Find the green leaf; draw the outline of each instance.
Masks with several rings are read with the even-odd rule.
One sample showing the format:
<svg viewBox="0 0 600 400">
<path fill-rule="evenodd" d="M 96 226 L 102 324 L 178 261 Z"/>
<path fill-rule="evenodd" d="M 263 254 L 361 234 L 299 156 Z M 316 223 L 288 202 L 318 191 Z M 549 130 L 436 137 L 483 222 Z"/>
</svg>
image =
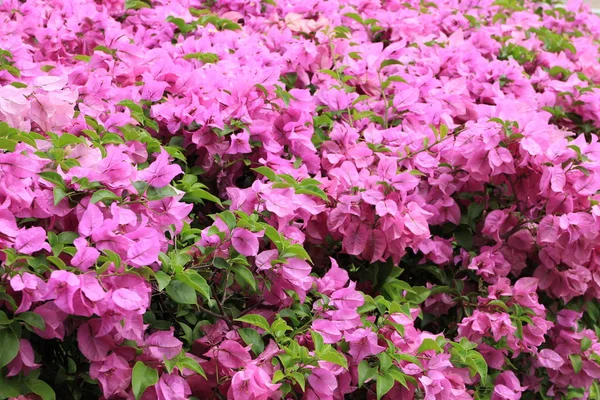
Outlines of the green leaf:
<svg viewBox="0 0 600 400">
<path fill-rule="evenodd" d="M 213 261 L 213 266 L 216 268 L 221 269 L 225 269 L 229 268 L 229 265 L 226 259 L 220 257 L 216 257 Z"/>
<path fill-rule="evenodd" d="M 74 240 L 78 238 L 79 236 L 80 235 L 76 232 L 70 231 L 63 231 L 65 232 L 61 232 L 58 236 L 58 242 L 63 244 L 67 244 L 68 245 L 73 244 Z"/>
<path fill-rule="evenodd" d="M 487 306 L 490 307 L 494 306 L 502 308 L 503 310 L 508 312 L 509 310 L 508 306 L 501 300 L 496 299 L 487 303 Z"/>
<path fill-rule="evenodd" d="M 54 256 L 47 256 L 47 260 L 57 267 L 62 270 L 66 270 L 68 268 L 67 267 L 64 261 L 58 257 Z"/>
<path fill-rule="evenodd" d="M 171 359 L 164 359 L 163 361 L 165 368 L 168 373 L 172 373 L 172 372 L 179 360 L 179 356 Z M 180 325 L 183 329 L 183 326 L 188 326 L 180 322 Z M 190 328 L 188 327 L 187 327 L 188 329 Z"/>
<path fill-rule="evenodd" d="M 294 382 L 295 380 L 301 388 L 304 393 L 305 390 L 305 375 L 299 372 L 292 372 L 288 375 L 293 378 Z"/>
<path fill-rule="evenodd" d="M 51 244 L 52 252 L 53 256 L 59 256 L 62 252 L 64 248 L 64 244 L 56 243 L 55 244 Z M 61 260 L 59 261 L 57 261 L 61 267 L 64 262 Z M 53 262 L 55 265 L 57 264 Z"/>
<path fill-rule="evenodd" d="M 433 339 L 427 338 L 422 341 L 422 342 L 417 351 L 417 353 L 424 353 L 422 352 L 433 350 L 437 352 L 435 353 L 441 353 L 443 350 Z"/>
<path fill-rule="evenodd" d="M 80 61 L 89 62 L 91 58 L 90 56 L 84 55 L 77 55 L 73 57 L 75 60 Z"/>
<path fill-rule="evenodd" d="M 358 370 L 358 386 L 361 387 L 365 382 L 374 378 L 378 374 L 377 368 L 371 367 L 369 365 L 369 361 L 363 360 L 359 363 Z"/>
<path fill-rule="evenodd" d="M 4 149 L 10 151 L 10 152 L 14 152 L 17 142 L 15 141 L 4 138 L 0 138 L 0 149 Z"/>
<path fill-rule="evenodd" d="M 97 191 L 92 195 L 91 199 L 91 203 L 96 203 L 101 201 L 106 204 L 108 205 L 115 201 L 117 201 L 121 200 L 121 198 L 109 190 L 102 189 Z"/>
<path fill-rule="evenodd" d="M 280 182 L 281 180 L 274 171 L 270 168 L 265 166 L 260 166 L 262 167 L 253 168 L 252 170 L 267 177 L 271 182 Z"/>
<path fill-rule="evenodd" d="M 406 282 L 401 280 L 394 279 L 382 285 L 381 293 L 387 300 L 394 301 L 400 301 L 405 299 L 403 292 L 406 291 L 408 295 L 410 293 L 415 293 L 413 288 Z"/>
<path fill-rule="evenodd" d="M 384 372 L 388 370 L 392 365 L 392 360 L 389 355 L 385 352 L 383 352 L 378 355 L 379 361 L 379 368 L 380 372 Z"/>
<path fill-rule="evenodd" d="M 206 299 L 208 300 L 211 296 L 211 292 L 210 287 L 204 277 L 203 277 L 197 272 L 193 270 L 186 270 L 184 275 L 189 280 L 191 288 L 192 287 Z"/>
<path fill-rule="evenodd" d="M 125 9 L 127 10 L 131 9 L 136 10 L 146 8 L 151 8 L 151 6 L 147 3 L 143 1 L 139 0 L 126 0 L 125 3 Z"/>
<path fill-rule="evenodd" d="M 195 59 L 200 61 L 205 64 L 216 63 L 219 61 L 219 57 L 217 54 L 213 53 L 192 53 L 182 56 L 186 60 Z"/>
<path fill-rule="evenodd" d="M 276 246 L 279 251 L 281 251 L 283 246 L 283 239 L 281 235 L 276 229 L 269 225 L 268 225 L 266 226 L 265 227 L 265 234 Z"/>
<path fill-rule="evenodd" d="M 318 352 L 320 351 L 324 344 L 324 340 L 322 336 L 318 332 L 314 331 L 311 331 L 311 334 L 315 350 Z"/>
<path fill-rule="evenodd" d="M 154 273 L 156 281 L 157 281 L 158 285 L 158 291 L 160 292 L 164 290 L 169 284 L 171 280 L 171 276 L 161 271 L 155 271 Z"/>
<path fill-rule="evenodd" d="M 17 78 L 20 78 L 21 76 L 19 69 L 11 65 L 0 65 L 0 70 L 5 70 L 11 74 L 13 76 Z"/>
<path fill-rule="evenodd" d="M 196 360 L 186 356 L 180 356 L 178 363 L 177 362 L 178 367 L 190 369 L 191 370 L 202 376 L 206 379 L 207 378 L 204 370 L 203 369 Z"/>
<path fill-rule="evenodd" d="M 363 19 L 359 14 L 353 13 L 345 13 L 344 16 L 352 19 L 360 23 L 360 24 L 364 24 L 364 20 Z"/>
<path fill-rule="evenodd" d="M 55 400 L 56 396 L 54 391 L 50 385 L 43 381 L 38 379 L 33 379 L 26 382 L 26 385 L 31 392 L 36 394 L 42 398 L 42 400 Z"/>
<path fill-rule="evenodd" d="M 291 186 L 295 186 L 299 184 L 299 182 L 292 176 L 288 174 L 278 174 L 279 178 L 284 181 L 286 182 Z"/>
<path fill-rule="evenodd" d="M 409 387 L 407 383 L 407 377 L 411 378 L 410 377 L 403 373 L 398 369 L 395 369 L 398 367 L 392 367 L 387 373 L 393 377 L 395 381 L 399 383 L 408 390 Z"/>
<path fill-rule="evenodd" d="M 12 319 L 9 319 L 7 315 L 4 311 L 0 310 L 0 325 L 9 325 L 12 321 Z"/>
<path fill-rule="evenodd" d="M 576 374 L 577 374 L 581 371 L 583 366 L 582 363 L 582 359 L 580 355 L 578 354 L 570 354 L 569 357 L 570 360 L 575 373 Z"/>
<path fill-rule="evenodd" d="M 465 227 L 461 226 L 455 230 L 454 236 L 459 246 L 467 250 L 471 250 L 473 243 L 473 234 L 471 230 Z"/>
<path fill-rule="evenodd" d="M 276 319 L 271 325 L 271 331 L 276 337 L 280 337 L 284 335 L 286 333 L 285 332 L 293 330 L 293 328 L 289 326 L 285 320 L 281 319 Z"/>
<path fill-rule="evenodd" d="M 466 360 L 466 364 L 470 367 L 471 371 L 479 374 L 482 381 L 486 381 L 487 377 L 488 367 L 486 362 L 482 355 L 476 351 L 470 350 L 468 353 Z"/>
<path fill-rule="evenodd" d="M 62 176 L 55 172 L 49 172 L 51 171 L 47 172 L 42 172 L 38 174 L 40 177 L 47 181 L 59 186 L 64 187 L 66 186 Z"/>
<path fill-rule="evenodd" d="M 193 343 L 193 332 L 191 328 L 186 323 L 182 322 L 178 322 L 184 334 L 183 336 L 187 342 L 191 343 L 192 341 Z"/>
<path fill-rule="evenodd" d="M 295 189 L 296 194 L 304 194 L 314 196 L 319 198 L 325 201 L 328 201 L 328 197 L 327 195 L 323 190 L 316 186 L 312 185 L 305 185 L 307 186 L 302 186 Z"/>
<path fill-rule="evenodd" d="M 329 347 L 327 351 L 320 352 L 318 355 L 321 360 L 331 362 L 338 365 L 348 369 L 348 365 L 346 357 L 342 354 L 336 350 L 331 347 Z"/>
<path fill-rule="evenodd" d="M 242 328 L 237 330 L 237 331 L 242 339 L 247 345 L 251 345 L 253 352 L 257 355 L 261 354 L 264 349 L 264 344 L 262 336 L 254 329 L 250 328 Z"/>
<path fill-rule="evenodd" d="M 137 181 L 133 183 L 133 185 L 139 195 L 143 195 L 149 187 L 149 185 L 147 182 L 143 181 Z"/>
<path fill-rule="evenodd" d="M 469 221 L 473 221 L 478 218 L 481 214 L 484 208 L 484 204 L 480 203 L 471 203 L 468 208 L 468 212 L 467 213 Z"/>
<path fill-rule="evenodd" d="M 392 59 L 389 59 L 385 60 L 381 63 L 380 70 L 388 66 L 393 65 L 402 65 L 402 63 L 400 61 Z"/>
<path fill-rule="evenodd" d="M 257 285 L 253 275 L 251 271 L 247 267 L 237 264 L 232 266 L 231 270 L 234 272 L 236 281 L 243 287 L 250 286 L 253 290 L 257 290 Z"/>
<path fill-rule="evenodd" d="M 110 55 L 114 55 L 116 52 L 116 50 L 109 49 L 108 47 L 104 46 L 97 46 L 92 50 L 94 51 L 98 51 L 103 52 Z"/>
<path fill-rule="evenodd" d="M 17 306 L 15 301 L 11 296 L 6 293 L 4 293 L 0 292 L 0 300 L 6 301 L 5 302 L 9 305 L 14 312 L 17 308 Z"/>
<path fill-rule="evenodd" d="M 138 122 L 143 123 L 144 119 L 144 114 L 142 106 L 130 100 L 124 100 L 118 103 L 118 105 L 128 107 L 129 108 L 134 119 L 136 119 Z"/>
<path fill-rule="evenodd" d="M 172 186 L 168 185 L 161 188 L 149 187 L 146 193 L 146 198 L 151 201 L 158 200 L 168 197 L 172 197 L 177 195 L 177 192 Z"/>
<path fill-rule="evenodd" d="M 132 371 L 132 389 L 136 400 L 138 400 L 143 394 L 146 389 L 151 386 L 156 384 L 158 381 L 158 372 L 154 369 L 147 366 L 142 362 L 138 361 L 135 365 Z"/>
<path fill-rule="evenodd" d="M 71 144 L 78 144 L 83 143 L 82 139 L 72 134 L 66 133 L 64 133 L 59 136 L 58 141 L 57 143 L 59 147 L 64 147 Z"/>
<path fill-rule="evenodd" d="M 387 318 L 384 322 L 385 325 L 389 325 L 393 327 L 401 336 L 404 336 L 405 332 L 405 328 L 404 325 L 400 324 L 388 319 Z M 394 304 L 398 304 L 396 303 L 391 303 Z"/>
<path fill-rule="evenodd" d="M 584 352 L 590 348 L 592 346 L 592 342 L 589 338 L 584 336 L 581 341 L 581 351 Z"/>
<path fill-rule="evenodd" d="M 45 322 L 43 318 L 38 314 L 33 312 L 25 312 L 18 314 L 16 317 L 17 320 L 20 320 L 33 327 L 43 330 L 45 329 Z"/>
<path fill-rule="evenodd" d="M 256 314 L 250 314 L 243 316 L 236 319 L 234 320 L 236 321 L 245 323 L 256 326 L 266 331 L 266 332 L 270 332 L 270 326 L 268 322 L 263 316 Z"/>
<path fill-rule="evenodd" d="M 15 334 L 15 333 L 8 329 L 0 330 L 0 368 L 5 366 L 17 356 L 20 347 L 19 340 Z"/>
<path fill-rule="evenodd" d="M 285 378 L 285 375 L 282 370 L 276 370 L 273 376 L 272 383 L 276 383 L 280 381 Z"/>
<path fill-rule="evenodd" d="M 121 265 L 122 261 L 120 255 L 110 250 L 109 250 L 104 249 L 103 252 L 104 254 L 108 259 L 110 261 L 114 264 L 115 268 L 119 268 Z"/>
<path fill-rule="evenodd" d="M 4 375 L 6 374 L 0 374 L 0 399 L 17 398 L 22 392 L 20 379 L 17 377 L 9 378 Z"/>
<path fill-rule="evenodd" d="M 516 330 L 515 335 L 517 338 L 522 339 L 523 337 L 523 325 L 521 319 L 514 319 L 513 321 L 516 326 Z"/>
<path fill-rule="evenodd" d="M 64 198 L 68 196 L 68 193 L 62 188 L 64 187 L 56 186 L 53 189 L 53 193 L 54 205 L 57 206 Z"/>
<path fill-rule="evenodd" d="M 170 17 L 167 17 L 166 21 L 175 24 L 182 33 L 186 33 L 190 31 L 191 31 L 191 29 L 190 24 L 186 24 L 184 20 L 181 18 L 177 18 L 172 16 L 168 16 Z"/>
<path fill-rule="evenodd" d="M 395 380 L 391 375 L 387 373 L 383 375 L 378 375 L 376 381 L 376 388 L 377 400 L 381 399 L 381 398 L 391 390 L 394 385 Z"/>
<path fill-rule="evenodd" d="M 407 83 L 405 79 L 399 76 L 395 76 L 389 76 L 386 80 L 383 85 L 384 87 L 385 88 L 391 84 L 393 82 Z"/>
<path fill-rule="evenodd" d="M 295 244 L 285 248 L 284 258 L 289 258 L 291 254 L 291 256 L 299 258 L 305 260 L 311 260 L 309 255 L 305 249 L 304 248 L 304 247 L 298 244 Z"/>
<path fill-rule="evenodd" d="M 11 86 L 13 86 L 17 88 L 26 88 L 28 85 L 24 83 L 15 81 L 16 82 L 11 82 Z"/>
<path fill-rule="evenodd" d="M 230 230 L 232 230 L 236 227 L 237 223 L 236 217 L 235 216 L 231 211 L 227 210 L 219 214 L 219 216 L 226 224 Z"/>
<path fill-rule="evenodd" d="M 176 302 L 180 304 L 188 304 L 193 305 L 197 304 L 197 297 L 195 289 L 187 284 L 180 280 L 172 280 L 166 288 L 167 294 Z"/>
<path fill-rule="evenodd" d="M 221 201 L 218 197 L 213 195 L 207 191 L 203 189 L 196 189 L 187 193 L 182 199 L 183 202 L 203 203 L 203 200 L 207 200 L 215 203 L 221 205 Z"/>
<path fill-rule="evenodd" d="M 269 93 L 267 89 L 261 84 L 255 84 L 255 87 L 261 91 L 265 97 L 266 98 L 268 98 Z"/>
<path fill-rule="evenodd" d="M 561 397 L 566 400 L 579 400 L 583 398 L 585 398 L 585 390 L 584 388 L 580 388 L 568 387 L 566 396 Z M 591 397 L 590 395 L 589 399 L 597 399 L 597 397 Z"/>
<path fill-rule="evenodd" d="M 418 270 L 423 270 L 430 274 L 434 277 L 441 283 L 445 283 L 447 278 L 446 274 L 443 269 L 436 265 L 426 265 L 424 266 L 420 266 L 419 265 Z"/>
</svg>

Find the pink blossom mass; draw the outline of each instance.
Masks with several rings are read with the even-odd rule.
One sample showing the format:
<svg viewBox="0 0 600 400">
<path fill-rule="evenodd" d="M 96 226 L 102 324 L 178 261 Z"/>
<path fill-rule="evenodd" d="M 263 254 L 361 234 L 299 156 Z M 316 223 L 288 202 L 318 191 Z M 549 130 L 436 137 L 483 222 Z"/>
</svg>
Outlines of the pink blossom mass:
<svg viewBox="0 0 600 400">
<path fill-rule="evenodd" d="M 0 0 L 0 399 L 257 400 L 425 399 L 436 400 L 600 399 L 600 18 L 579 0 L 381 0 Z"/>
</svg>

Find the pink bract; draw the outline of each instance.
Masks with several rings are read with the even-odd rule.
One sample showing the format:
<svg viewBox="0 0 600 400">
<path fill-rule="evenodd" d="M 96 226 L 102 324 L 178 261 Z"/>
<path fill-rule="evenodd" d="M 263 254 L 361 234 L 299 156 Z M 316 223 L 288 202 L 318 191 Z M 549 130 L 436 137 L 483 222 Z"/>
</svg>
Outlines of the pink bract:
<svg viewBox="0 0 600 400">
<path fill-rule="evenodd" d="M 7 0 L 0 5 L 0 389 L 1 398 L 202 399 L 444 399 L 600 398 L 600 63 L 600 20 L 582 1 L 500 0 L 382 1 L 360 0 L 109 0 Z"/>
</svg>

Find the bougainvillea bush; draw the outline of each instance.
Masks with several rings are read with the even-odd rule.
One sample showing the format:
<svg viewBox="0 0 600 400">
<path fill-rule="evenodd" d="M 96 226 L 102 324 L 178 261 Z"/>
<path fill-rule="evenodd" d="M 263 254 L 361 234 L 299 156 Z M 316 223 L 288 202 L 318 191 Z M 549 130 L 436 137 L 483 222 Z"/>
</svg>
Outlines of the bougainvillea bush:
<svg viewBox="0 0 600 400">
<path fill-rule="evenodd" d="M 495 0 L 253 0 L 3 0 L 0 13 L 0 399 L 228 399 L 241 400 L 296 399 L 600 399 L 600 19 L 578 0 L 559 6 L 551 1 Z"/>
</svg>

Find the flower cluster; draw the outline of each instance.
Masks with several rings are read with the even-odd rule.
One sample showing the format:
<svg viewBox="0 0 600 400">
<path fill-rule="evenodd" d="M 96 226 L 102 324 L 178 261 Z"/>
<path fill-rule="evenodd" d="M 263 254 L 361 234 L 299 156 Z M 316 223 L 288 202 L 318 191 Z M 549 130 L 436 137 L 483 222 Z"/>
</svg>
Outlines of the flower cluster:
<svg viewBox="0 0 600 400">
<path fill-rule="evenodd" d="M 301 0 L 113 0 L 107 1 L 5 0 L 0 9 L 0 398 L 83 398 L 164 400 L 226 398 L 235 400 L 381 398 L 457 399 L 600 398 L 600 112 L 599 19 L 579 0 L 560 6 L 549 0 L 445 0 L 441 1 Z"/>
</svg>

